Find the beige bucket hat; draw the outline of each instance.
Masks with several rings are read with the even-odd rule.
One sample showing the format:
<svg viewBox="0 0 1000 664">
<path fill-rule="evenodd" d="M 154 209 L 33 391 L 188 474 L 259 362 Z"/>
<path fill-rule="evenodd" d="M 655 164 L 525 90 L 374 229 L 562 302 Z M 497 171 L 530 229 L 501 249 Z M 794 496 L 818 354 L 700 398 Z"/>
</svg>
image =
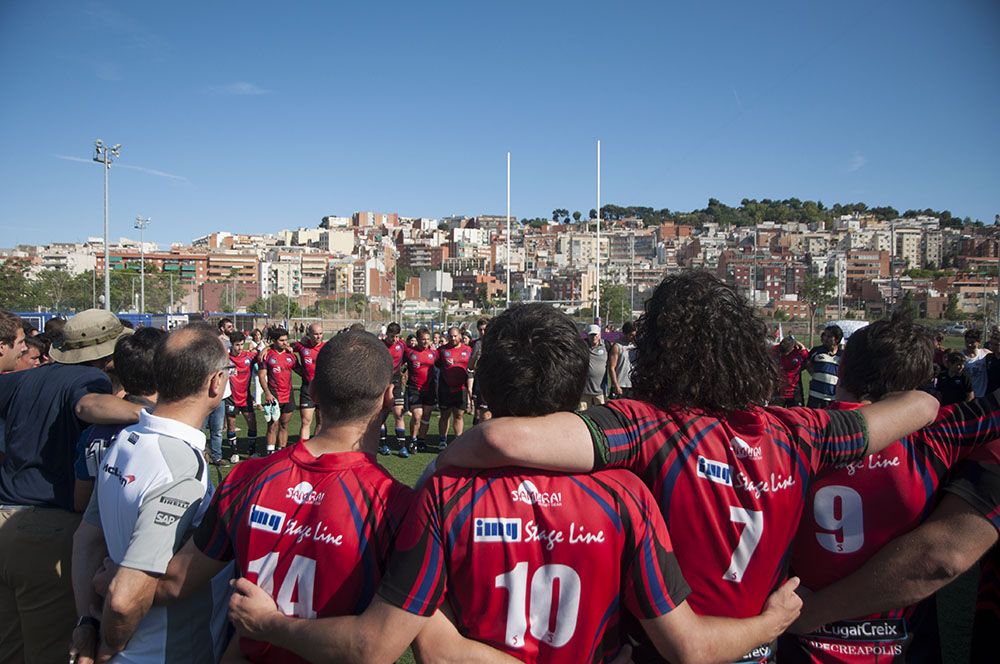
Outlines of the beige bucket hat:
<svg viewBox="0 0 1000 664">
<path fill-rule="evenodd" d="M 111 312 L 99 309 L 88 309 L 70 318 L 65 325 L 63 340 L 51 349 L 51 357 L 57 362 L 65 364 L 76 364 L 92 361 L 111 355 L 119 338 L 132 334 L 132 330 L 123 326 L 116 316 Z"/>
</svg>

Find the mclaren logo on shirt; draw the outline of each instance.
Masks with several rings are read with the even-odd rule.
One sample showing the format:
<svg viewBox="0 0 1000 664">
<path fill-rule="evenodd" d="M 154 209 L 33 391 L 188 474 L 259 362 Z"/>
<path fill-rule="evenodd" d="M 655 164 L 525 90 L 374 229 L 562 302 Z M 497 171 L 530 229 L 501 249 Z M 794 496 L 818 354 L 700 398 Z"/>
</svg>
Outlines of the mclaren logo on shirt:
<svg viewBox="0 0 1000 664">
<path fill-rule="evenodd" d="M 280 534 L 282 530 L 286 516 L 284 512 L 273 510 L 253 504 L 251 507 L 249 518 L 249 524 L 251 528 L 258 529 Z"/>
<path fill-rule="evenodd" d="M 103 467 L 103 470 L 110 475 L 116 477 L 123 488 L 135 480 L 135 475 L 123 475 L 121 471 L 118 467 L 108 465 L 106 462 Z"/>
<path fill-rule="evenodd" d="M 698 457 L 697 472 L 698 477 L 728 486 L 732 486 L 732 474 L 731 467 L 727 464 L 708 459 L 699 455 Z"/>
<path fill-rule="evenodd" d="M 522 538 L 522 520 L 518 518 L 498 518 L 477 518 L 474 522 L 474 542 L 520 542 Z"/>
</svg>

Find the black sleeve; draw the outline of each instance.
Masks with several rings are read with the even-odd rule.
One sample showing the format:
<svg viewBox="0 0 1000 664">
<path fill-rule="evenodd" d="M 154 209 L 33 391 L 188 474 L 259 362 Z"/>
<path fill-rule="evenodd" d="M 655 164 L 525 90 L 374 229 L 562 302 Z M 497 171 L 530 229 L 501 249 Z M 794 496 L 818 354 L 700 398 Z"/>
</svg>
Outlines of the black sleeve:
<svg viewBox="0 0 1000 664">
<path fill-rule="evenodd" d="M 954 470 L 943 489 L 961 498 L 1000 531 L 1000 466 L 992 463 L 967 461 L 959 464 Z"/>
</svg>

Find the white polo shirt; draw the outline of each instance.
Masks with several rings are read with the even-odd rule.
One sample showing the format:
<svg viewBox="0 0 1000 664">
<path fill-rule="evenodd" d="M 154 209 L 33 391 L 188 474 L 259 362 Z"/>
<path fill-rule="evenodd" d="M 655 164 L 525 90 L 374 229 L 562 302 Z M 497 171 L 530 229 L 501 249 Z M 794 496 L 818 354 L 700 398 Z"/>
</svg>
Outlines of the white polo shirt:
<svg viewBox="0 0 1000 664">
<path fill-rule="evenodd" d="M 99 460 L 93 493 L 84 518 L 103 530 L 109 557 L 121 566 L 156 574 L 164 573 L 171 558 L 200 520 L 209 503 L 213 492 L 203 454 L 206 440 L 202 432 L 178 421 L 160 417 L 141 411 L 139 423 L 123 430 Z M 113 659 L 117 662 L 216 662 L 223 651 L 231 569 L 227 569 L 201 592 L 165 607 L 153 607 L 140 622 L 125 650 Z"/>
</svg>

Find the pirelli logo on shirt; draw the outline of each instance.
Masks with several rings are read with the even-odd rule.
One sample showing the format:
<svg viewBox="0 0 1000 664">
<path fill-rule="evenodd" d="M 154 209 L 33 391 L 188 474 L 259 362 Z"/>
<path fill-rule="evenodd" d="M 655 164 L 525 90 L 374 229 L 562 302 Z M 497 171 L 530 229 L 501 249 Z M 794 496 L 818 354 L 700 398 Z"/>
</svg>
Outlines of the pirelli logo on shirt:
<svg viewBox="0 0 1000 664">
<path fill-rule="evenodd" d="M 488 518 L 474 519 L 474 542 L 522 542 L 522 520 L 518 518 L 504 518 L 500 517 Z"/>
</svg>

